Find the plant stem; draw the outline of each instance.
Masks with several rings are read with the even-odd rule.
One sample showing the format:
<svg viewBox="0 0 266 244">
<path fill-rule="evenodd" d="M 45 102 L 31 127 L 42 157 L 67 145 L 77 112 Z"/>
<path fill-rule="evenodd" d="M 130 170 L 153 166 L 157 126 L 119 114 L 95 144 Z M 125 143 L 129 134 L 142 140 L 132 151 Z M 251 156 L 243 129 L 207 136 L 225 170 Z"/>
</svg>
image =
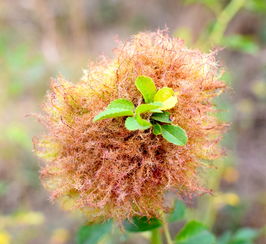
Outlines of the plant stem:
<svg viewBox="0 0 266 244">
<path fill-rule="evenodd" d="M 206 38 L 202 38 L 198 44 L 202 43 L 204 49 L 206 50 L 210 48 L 211 46 L 215 45 L 220 44 L 225 32 L 227 27 L 236 14 L 245 6 L 246 0 L 231 0 L 230 2 L 219 15 L 209 36 L 203 36 Z M 214 201 L 213 196 L 205 196 L 200 200 L 199 204 L 199 208 L 200 212 L 198 214 L 198 219 L 199 219 L 210 228 L 212 228 L 214 224 L 216 217 L 217 213 L 217 209 L 215 205 L 214 206 Z M 209 188 L 214 190 L 214 192 L 218 192 L 220 185 L 222 174 L 226 166 L 223 159 L 219 164 L 219 169 L 214 173 L 210 174 L 209 179 Z"/>
<path fill-rule="evenodd" d="M 225 8 L 218 17 L 216 22 L 211 33 L 209 37 L 209 40 L 212 45 L 216 45 L 217 44 L 221 41 L 225 31 L 229 23 L 236 14 L 244 5 L 246 1 L 247 0 L 232 0 Z"/>
<path fill-rule="evenodd" d="M 172 241 L 168 225 L 167 221 L 164 214 L 162 215 L 163 219 L 163 228 L 167 243 L 168 244 L 173 244 L 173 241 Z"/>
<path fill-rule="evenodd" d="M 214 196 L 210 195 L 204 195 L 206 196 L 202 197 L 199 203 L 199 208 L 200 210 L 198 218 L 199 219 L 207 226 L 211 229 L 212 229 L 214 223 L 216 218 L 217 213 L 217 209 L 214 203 Z M 219 164 L 219 168 L 214 171 L 210 172 L 209 177 L 209 182 L 208 187 L 217 193 L 219 191 L 221 178 L 223 173 L 226 166 L 224 160 L 216 160 L 218 166 Z"/>
<path fill-rule="evenodd" d="M 162 244 L 162 242 L 160 230 L 159 228 L 155 228 L 157 229 L 153 229 L 151 232 L 151 244 Z"/>
</svg>

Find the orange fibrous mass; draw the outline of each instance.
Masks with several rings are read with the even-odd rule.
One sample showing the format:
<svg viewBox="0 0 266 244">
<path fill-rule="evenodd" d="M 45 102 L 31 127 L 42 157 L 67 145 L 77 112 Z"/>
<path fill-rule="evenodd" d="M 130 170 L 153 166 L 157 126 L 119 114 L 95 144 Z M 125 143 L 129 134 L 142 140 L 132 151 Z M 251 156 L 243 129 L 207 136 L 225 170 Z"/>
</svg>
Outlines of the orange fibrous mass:
<svg viewBox="0 0 266 244">
<path fill-rule="evenodd" d="M 61 77 L 53 81 L 44 106 L 45 113 L 41 118 L 47 129 L 47 134 L 35 141 L 35 149 L 37 153 L 45 162 L 41 170 L 41 178 L 44 185 L 51 194 L 51 199 L 58 199 L 65 208 L 74 210 L 78 209 L 84 212 L 88 217 L 89 221 L 95 222 L 112 218 L 120 222 L 136 215 L 151 217 L 158 217 L 162 211 L 167 211 L 164 201 L 165 192 L 173 190 L 180 195 L 191 196 L 208 190 L 202 186 L 198 171 L 203 167 L 202 160 L 212 160 L 222 156 L 222 151 L 218 144 L 225 127 L 215 116 L 216 109 L 212 100 L 226 88 L 225 84 L 220 80 L 221 70 L 215 59 L 215 52 L 203 53 L 197 50 L 188 49 L 181 40 L 169 37 L 167 33 L 162 31 L 152 33 L 141 33 L 132 37 L 130 41 L 120 44 L 118 48 L 114 50 L 114 58 L 109 60 L 105 59 L 91 64 L 80 81 L 74 84 L 65 80 Z M 178 102 L 175 107 L 170 110 L 173 123 L 180 126 L 186 130 L 188 137 L 188 143 L 184 146 L 176 146 L 166 141 L 160 136 L 155 136 L 150 129 L 143 131 L 128 131 L 124 126 L 125 118 L 116 118 L 93 122 L 93 117 L 106 108 L 113 99 L 124 98 L 130 100 L 137 106 L 143 102 L 143 98 L 135 86 L 135 80 L 140 74 L 153 78 L 157 88 L 170 87 L 178 94 Z"/>
</svg>

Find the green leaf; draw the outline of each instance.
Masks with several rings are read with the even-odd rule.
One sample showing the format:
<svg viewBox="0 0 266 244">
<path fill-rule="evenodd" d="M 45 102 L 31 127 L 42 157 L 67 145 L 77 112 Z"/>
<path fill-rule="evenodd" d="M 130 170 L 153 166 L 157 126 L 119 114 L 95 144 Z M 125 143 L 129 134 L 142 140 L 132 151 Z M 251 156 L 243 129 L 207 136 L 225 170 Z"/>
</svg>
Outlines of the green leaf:
<svg viewBox="0 0 266 244">
<path fill-rule="evenodd" d="M 179 221 L 183 219 L 185 214 L 186 207 L 184 203 L 182 202 L 184 201 L 176 200 L 175 202 L 173 211 L 168 215 L 168 221 L 171 222 Z"/>
<path fill-rule="evenodd" d="M 143 97 L 145 102 L 148 103 L 153 102 L 154 95 L 156 94 L 156 90 L 157 90 L 155 85 L 153 81 L 150 77 L 142 76 L 138 76 L 135 82 L 136 87 L 137 87 L 138 91 L 139 90 Z"/>
<path fill-rule="evenodd" d="M 96 121 L 109 118 L 112 118 L 126 116 L 133 116 L 133 112 L 131 110 L 118 108 L 107 108 L 106 110 L 100 113 L 96 116 L 94 117 L 93 121 Z"/>
<path fill-rule="evenodd" d="M 200 223 L 195 221 L 191 221 L 185 225 L 177 235 L 175 239 L 175 243 L 178 244 L 213 244 L 215 243 L 215 239 L 214 235 L 209 232 L 205 226 Z"/>
<path fill-rule="evenodd" d="M 155 95 L 154 98 L 154 102 L 160 102 L 164 105 L 163 106 L 159 108 L 162 110 L 167 110 L 172 108 L 176 105 L 177 101 L 177 97 L 176 97 L 174 92 L 172 88 L 167 87 L 163 87 L 165 88 L 161 88 Z"/>
<path fill-rule="evenodd" d="M 150 112 L 155 113 L 162 113 L 164 112 L 159 109 L 152 109 L 154 110 L 150 110 Z"/>
<path fill-rule="evenodd" d="M 250 228 L 242 228 L 240 229 L 234 234 L 233 239 L 235 241 L 250 241 L 254 240 L 258 237 L 259 233 L 257 230 Z"/>
<path fill-rule="evenodd" d="M 142 125 L 139 123 L 135 117 L 128 117 L 125 122 L 125 127 L 129 130 L 131 131 L 136 130 L 145 130 L 151 127 L 151 125 L 147 120 L 148 124 L 144 125 Z"/>
<path fill-rule="evenodd" d="M 124 226 L 127 231 L 132 232 L 142 232 L 147 231 L 158 228 L 159 227 L 162 225 L 161 221 L 156 218 L 152 218 L 148 219 L 147 217 L 139 217 L 135 216 L 134 218 L 133 216 L 132 222 L 129 222 L 127 219 L 124 223 Z"/>
<path fill-rule="evenodd" d="M 190 221 L 183 227 L 177 235 L 175 239 L 178 240 L 183 240 L 188 238 L 189 237 L 201 232 L 202 231 L 206 230 L 206 227 L 202 224 L 200 222 L 194 221 Z"/>
<path fill-rule="evenodd" d="M 146 127 L 146 126 L 150 127 L 153 125 L 147 120 L 143 119 L 140 115 L 136 115 L 136 117 L 135 117 L 138 123 L 143 126 Z"/>
<path fill-rule="evenodd" d="M 217 243 L 218 244 L 229 244 L 231 239 L 232 239 L 232 233 L 229 231 L 227 231 L 224 233 L 218 238 Z"/>
<path fill-rule="evenodd" d="M 153 125 L 153 134 L 156 135 L 160 135 L 161 133 L 161 126 L 157 123 Z"/>
<path fill-rule="evenodd" d="M 136 114 L 136 119 L 140 125 L 145 126 L 149 126 L 150 128 L 151 124 L 150 122 L 146 120 L 141 118 L 140 114 L 148 112 L 151 112 L 151 110 L 156 109 L 161 106 L 161 103 L 152 103 L 148 104 L 142 104 L 137 107 L 135 112 Z"/>
<path fill-rule="evenodd" d="M 186 134 L 185 129 L 184 131 L 181 127 L 174 125 L 161 125 L 162 131 L 162 136 L 168 141 L 176 145 L 182 146 L 186 144 L 188 139 Z"/>
<path fill-rule="evenodd" d="M 135 112 L 136 114 L 140 114 L 148 112 L 152 112 L 152 110 L 157 109 L 162 106 L 162 103 L 151 103 L 147 104 L 142 104 L 137 107 Z"/>
<path fill-rule="evenodd" d="M 113 101 L 108 105 L 107 109 L 108 107 L 108 109 L 115 108 L 124 109 L 128 110 L 133 111 L 135 107 L 133 103 L 130 101 L 126 99 L 117 99 Z"/>
<path fill-rule="evenodd" d="M 107 222 L 99 224 L 90 225 L 86 226 L 82 226 L 77 232 L 75 240 L 76 244 L 93 244 L 98 243 L 98 241 L 102 239 L 111 229 L 112 223 L 112 221 L 107 221 Z"/>
<path fill-rule="evenodd" d="M 165 112 L 161 113 L 156 113 L 152 114 L 151 119 L 165 123 L 171 123 L 172 121 L 170 119 L 170 113 L 168 112 L 163 111 Z"/>
</svg>

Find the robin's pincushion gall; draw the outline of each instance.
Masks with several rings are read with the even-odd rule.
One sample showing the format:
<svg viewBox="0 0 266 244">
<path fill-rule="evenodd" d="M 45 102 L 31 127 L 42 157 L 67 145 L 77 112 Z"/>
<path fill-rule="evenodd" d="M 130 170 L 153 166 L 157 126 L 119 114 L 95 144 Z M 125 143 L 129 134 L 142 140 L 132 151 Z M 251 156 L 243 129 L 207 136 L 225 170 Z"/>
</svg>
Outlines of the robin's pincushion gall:
<svg viewBox="0 0 266 244">
<path fill-rule="evenodd" d="M 199 168 L 204 167 L 203 160 L 212 160 L 221 157 L 223 153 L 218 144 L 225 127 L 215 116 L 216 110 L 213 99 L 225 89 L 226 85 L 219 79 L 221 75 L 221 69 L 217 64 L 214 53 L 205 53 L 187 48 L 181 40 L 169 37 L 164 31 L 148 33 L 141 33 L 134 36 L 130 41 L 120 44 L 118 48 L 114 50 L 114 58 L 109 60 L 103 59 L 95 63 L 91 63 L 80 81 L 76 84 L 66 81 L 61 77 L 51 82 L 51 90 L 48 94 L 44 106 L 45 114 L 40 117 L 47 129 L 47 134 L 34 140 L 35 150 L 38 156 L 45 161 L 40 173 L 42 181 L 45 187 L 51 194 L 51 199 L 58 199 L 64 208 L 73 210 L 78 209 L 85 213 L 91 222 L 97 222 L 112 218 L 118 222 L 136 216 L 159 217 L 161 212 L 168 211 L 163 201 L 166 191 L 174 191 L 178 194 L 190 196 L 206 190 L 202 186 L 198 174 Z M 125 126 L 126 117 L 108 118 L 94 122 L 95 117 L 101 112 L 114 100 L 121 98 L 127 99 L 137 106 L 143 103 L 143 96 L 137 88 L 135 82 L 140 75 L 152 79 L 158 89 L 167 87 L 174 91 L 178 101 L 168 111 L 171 116 L 172 123 L 183 128 L 187 136 L 187 141 L 185 145 L 179 146 L 168 141 L 160 135 L 154 135 L 153 130 L 149 128 L 142 130 L 128 130 Z M 149 117 L 144 115 L 148 121 Z"/>
</svg>

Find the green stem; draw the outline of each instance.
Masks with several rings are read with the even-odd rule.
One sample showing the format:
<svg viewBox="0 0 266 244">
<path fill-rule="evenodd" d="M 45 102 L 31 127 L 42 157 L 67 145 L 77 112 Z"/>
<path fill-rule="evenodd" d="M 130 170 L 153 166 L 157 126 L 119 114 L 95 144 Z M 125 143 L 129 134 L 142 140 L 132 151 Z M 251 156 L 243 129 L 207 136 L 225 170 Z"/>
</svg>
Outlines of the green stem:
<svg viewBox="0 0 266 244">
<path fill-rule="evenodd" d="M 173 241 L 172 241 L 168 225 L 167 221 L 165 217 L 165 215 L 161 216 L 163 217 L 163 228 L 167 243 L 168 244 L 173 244 Z"/>
<path fill-rule="evenodd" d="M 151 232 L 151 244 L 162 244 L 162 242 L 160 230 L 159 228 L 155 228 L 157 229 L 153 229 Z"/>
<path fill-rule="evenodd" d="M 198 218 L 199 219 L 207 226 L 211 229 L 212 228 L 216 218 L 217 213 L 217 209 L 214 203 L 214 196 L 210 195 L 204 195 L 206 196 L 202 197 L 199 203 L 199 210 L 200 210 Z M 210 172 L 209 177 L 209 182 L 208 187 L 217 193 L 219 191 L 221 178 L 225 168 L 225 164 L 224 160 L 221 160 L 217 161 L 217 165 L 219 165 L 219 168 L 214 171 Z"/>
<path fill-rule="evenodd" d="M 227 27 L 229 23 L 236 14 L 244 5 L 246 1 L 247 0 L 232 0 L 225 8 L 218 17 L 216 22 L 211 33 L 209 37 L 210 43 L 214 45 L 218 44 L 222 38 Z"/>
<path fill-rule="evenodd" d="M 208 49 L 211 47 L 208 45 L 215 45 L 219 44 L 223 37 L 227 27 L 230 22 L 233 18 L 245 4 L 247 0 L 232 0 L 224 9 L 217 18 L 217 19 L 212 31 L 208 37 L 209 41 L 204 39 L 199 42 L 206 44 L 202 46 L 206 49 Z M 217 212 L 216 205 L 215 207 L 213 196 L 205 196 L 200 200 L 198 218 L 206 224 L 211 229 L 216 219 Z M 210 182 L 209 187 L 215 191 L 213 192 L 218 192 L 222 175 L 225 168 L 225 163 L 224 161 L 219 164 L 219 169 L 208 178 Z"/>
</svg>

